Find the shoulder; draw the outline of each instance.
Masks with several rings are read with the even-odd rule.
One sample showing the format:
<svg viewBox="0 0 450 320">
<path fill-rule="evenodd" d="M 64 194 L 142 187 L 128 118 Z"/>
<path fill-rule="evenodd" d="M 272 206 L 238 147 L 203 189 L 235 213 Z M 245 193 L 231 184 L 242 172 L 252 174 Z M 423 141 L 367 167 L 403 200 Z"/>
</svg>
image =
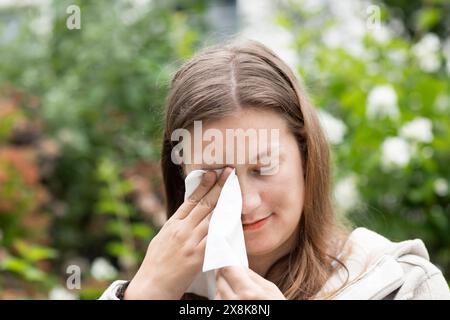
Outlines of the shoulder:
<svg viewBox="0 0 450 320">
<path fill-rule="evenodd" d="M 430 262 L 429 255 L 424 243 L 421 239 L 415 239 L 398 242 L 394 242 L 371 230 L 364 228 L 356 228 L 349 236 L 340 256 L 349 271 L 348 284 L 344 284 L 346 273 L 342 268 L 332 275 L 324 288 L 335 290 L 342 287 L 336 298 L 347 299 L 450 299 L 450 293 L 449 288 L 440 270 Z"/>
</svg>

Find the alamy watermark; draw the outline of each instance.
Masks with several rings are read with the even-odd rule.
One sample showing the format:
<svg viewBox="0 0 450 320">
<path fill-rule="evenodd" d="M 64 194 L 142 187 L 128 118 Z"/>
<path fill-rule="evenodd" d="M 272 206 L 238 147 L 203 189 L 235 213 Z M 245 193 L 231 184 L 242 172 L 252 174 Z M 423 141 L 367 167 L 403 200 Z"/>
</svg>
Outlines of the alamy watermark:
<svg viewBox="0 0 450 320">
<path fill-rule="evenodd" d="M 66 281 L 66 285 L 67 289 L 72 290 L 78 289 L 77 290 L 81 289 L 81 268 L 77 265 L 69 265 L 66 269 L 66 274 L 68 274 L 69 275 Z"/>
<path fill-rule="evenodd" d="M 380 28 L 381 26 L 381 10 L 379 6 L 377 5 L 371 5 L 366 8 L 367 19 L 366 22 L 366 26 L 368 30 L 375 30 Z"/>
<path fill-rule="evenodd" d="M 280 136 L 279 129 L 269 129 L 265 128 L 255 129 L 251 128 L 247 129 L 225 129 L 225 136 L 222 130 L 211 128 L 203 130 L 202 121 L 194 121 L 193 135 L 189 130 L 182 128 L 177 129 L 172 132 L 171 141 L 179 142 L 172 148 L 171 159 L 174 164 L 223 165 L 227 163 L 242 164 L 260 164 L 260 175 L 272 175 L 277 173 L 279 168 L 280 142 Z M 207 146 L 202 146 L 205 141 Z M 224 156 L 224 148 L 227 150 Z"/>
<path fill-rule="evenodd" d="M 70 15 L 66 18 L 66 27 L 70 30 L 72 30 L 77 29 L 77 30 L 81 29 L 81 11 L 79 6 L 75 5 L 71 5 L 66 8 L 66 13 Z"/>
</svg>

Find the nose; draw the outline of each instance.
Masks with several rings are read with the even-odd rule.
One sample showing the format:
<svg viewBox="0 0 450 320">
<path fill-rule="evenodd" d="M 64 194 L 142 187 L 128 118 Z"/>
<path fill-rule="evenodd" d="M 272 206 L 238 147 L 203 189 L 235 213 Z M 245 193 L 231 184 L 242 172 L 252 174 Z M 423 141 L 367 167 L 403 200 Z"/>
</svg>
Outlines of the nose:
<svg viewBox="0 0 450 320">
<path fill-rule="evenodd" d="M 241 177 L 239 180 L 241 190 L 242 198 L 242 215 L 252 214 L 261 204 L 261 198 L 259 194 L 258 189 L 249 181 Z"/>
</svg>

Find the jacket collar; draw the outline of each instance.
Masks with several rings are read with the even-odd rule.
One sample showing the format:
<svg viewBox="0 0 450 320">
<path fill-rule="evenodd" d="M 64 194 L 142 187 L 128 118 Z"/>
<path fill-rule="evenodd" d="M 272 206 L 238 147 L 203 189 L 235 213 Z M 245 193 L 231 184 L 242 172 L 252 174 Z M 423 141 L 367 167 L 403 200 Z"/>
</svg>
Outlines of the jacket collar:
<svg viewBox="0 0 450 320">
<path fill-rule="evenodd" d="M 398 260 L 401 256 L 410 255 L 418 256 L 429 260 L 429 256 L 424 244 L 420 239 L 410 240 L 399 242 L 393 242 L 386 238 L 372 231 L 365 228 L 357 228 L 350 235 L 339 257 L 345 264 L 349 272 L 349 281 L 343 289 L 340 288 L 347 277 L 346 271 L 340 268 L 330 277 L 318 295 L 318 297 L 327 297 L 328 294 L 340 289 L 334 297 L 334 299 L 382 299 L 403 285 L 405 276 L 403 269 Z M 351 247 L 350 254 L 346 257 L 346 252 Z"/>
<path fill-rule="evenodd" d="M 392 256 L 384 255 L 372 266 L 357 279 L 337 295 L 335 299 L 340 300 L 378 300 L 385 297 L 400 287 L 403 283 L 403 278 L 404 274 L 403 270 L 397 261 Z"/>
</svg>

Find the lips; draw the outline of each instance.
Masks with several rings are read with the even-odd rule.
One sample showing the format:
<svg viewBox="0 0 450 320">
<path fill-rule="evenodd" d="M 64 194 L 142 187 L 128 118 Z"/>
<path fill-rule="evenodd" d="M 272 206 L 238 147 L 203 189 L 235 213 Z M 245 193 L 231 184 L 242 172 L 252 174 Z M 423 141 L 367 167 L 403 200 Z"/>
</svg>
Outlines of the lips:
<svg viewBox="0 0 450 320">
<path fill-rule="evenodd" d="M 272 213 L 264 218 L 257 220 L 251 221 L 253 222 L 248 222 L 242 223 L 244 231 L 247 230 L 253 230 L 258 229 L 263 226 L 272 215 Z"/>
</svg>

